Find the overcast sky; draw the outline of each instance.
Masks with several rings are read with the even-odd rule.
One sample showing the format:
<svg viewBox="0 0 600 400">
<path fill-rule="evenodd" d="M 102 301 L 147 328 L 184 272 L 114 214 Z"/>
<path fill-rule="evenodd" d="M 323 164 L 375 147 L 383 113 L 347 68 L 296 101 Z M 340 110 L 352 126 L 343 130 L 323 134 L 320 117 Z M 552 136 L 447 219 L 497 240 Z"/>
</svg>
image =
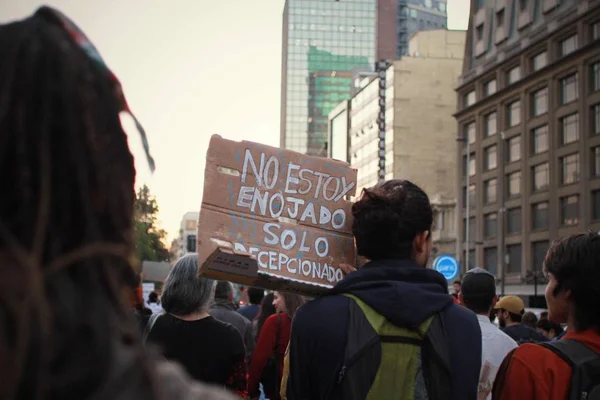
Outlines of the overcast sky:
<svg viewBox="0 0 600 400">
<path fill-rule="evenodd" d="M 44 2 L 32 0 L 0 0 L 0 22 L 26 17 L 43 3 L 58 8 L 75 21 L 94 43 L 109 66 L 121 80 L 130 106 L 147 131 L 152 152 L 157 164 L 155 175 L 149 174 L 137 134 L 127 120 L 125 127 L 130 134 L 130 145 L 136 157 L 137 185 L 147 183 L 158 199 L 162 224 L 172 239 L 178 234 L 180 219 L 186 211 L 199 211 L 201 201 L 205 155 L 210 136 L 215 133 L 234 140 L 252 140 L 275 146 L 279 145 L 279 116 L 281 65 L 281 39 L 283 0 L 51 0 Z M 467 29 L 469 0 L 448 0 L 449 29 Z"/>
</svg>

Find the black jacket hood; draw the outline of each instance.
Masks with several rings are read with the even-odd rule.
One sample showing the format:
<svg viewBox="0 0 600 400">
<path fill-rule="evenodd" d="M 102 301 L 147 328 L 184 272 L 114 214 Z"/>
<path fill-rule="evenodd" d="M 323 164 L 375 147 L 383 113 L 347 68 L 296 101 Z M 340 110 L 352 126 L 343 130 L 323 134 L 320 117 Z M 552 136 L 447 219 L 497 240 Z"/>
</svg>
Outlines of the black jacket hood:
<svg viewBox="0 0 600 400">
<path fill-rule="evenodd" d="M 330 294 L 351 294 L 359 298 L 396 326 L 416 327 L 433 315 L 440 312 L 453 303 L 453 299 L 448 293 L 447 282 L 443 275 L 434 270 L 421 267 L 411 260 L 401 260 L 396 259 L 372 261 L 366 264 L 359 270 L 348 275 L 331 290 Z"/>
</svg>

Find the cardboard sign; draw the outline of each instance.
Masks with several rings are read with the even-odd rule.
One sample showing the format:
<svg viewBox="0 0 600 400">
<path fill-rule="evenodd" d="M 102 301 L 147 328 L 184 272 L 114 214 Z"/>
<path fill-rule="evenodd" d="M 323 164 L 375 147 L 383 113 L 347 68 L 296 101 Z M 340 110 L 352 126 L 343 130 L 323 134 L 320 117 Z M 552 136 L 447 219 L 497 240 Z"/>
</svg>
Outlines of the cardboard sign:
<svg viewBox="0 0 600 400">
<path fill-rule="evenodd" d="M 198 251 L 202 275 L 244 284 L 311 294 L 322 292 L 344 278 L 339 263 L 355 264 L 355 252 L 351 226 L 351 203 L 345 199 L 355 193 L 357 172 L 344 162 L 309 156 L 291 151 L 250 142 L 234 142 L 212 135 L 207 156 L 203 197 L 198 230 Z"/>
</svg>

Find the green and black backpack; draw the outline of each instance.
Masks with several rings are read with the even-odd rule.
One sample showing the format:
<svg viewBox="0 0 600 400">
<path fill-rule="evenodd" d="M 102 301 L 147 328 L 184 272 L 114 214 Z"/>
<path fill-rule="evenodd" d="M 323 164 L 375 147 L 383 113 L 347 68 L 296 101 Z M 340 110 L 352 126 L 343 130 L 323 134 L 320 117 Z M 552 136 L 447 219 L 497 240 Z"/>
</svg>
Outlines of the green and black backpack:
<svg viewBox="0 0 600 400">
<path fill-rule="evenodd" d="M 452 399 L 452 390 L 447 342 L 441 317 L 437 314 L 429 318 L 416 329 L 401 328 L 392 324 L 363 301 L 353 295 L 343 294 L 350 299 L 350 317 L 344 363 L 332 388 L 331 394 L 336 398 L 347 400 L 408 400 L 412 399 L 425 400 L 445 400 Z"/>
</svg>

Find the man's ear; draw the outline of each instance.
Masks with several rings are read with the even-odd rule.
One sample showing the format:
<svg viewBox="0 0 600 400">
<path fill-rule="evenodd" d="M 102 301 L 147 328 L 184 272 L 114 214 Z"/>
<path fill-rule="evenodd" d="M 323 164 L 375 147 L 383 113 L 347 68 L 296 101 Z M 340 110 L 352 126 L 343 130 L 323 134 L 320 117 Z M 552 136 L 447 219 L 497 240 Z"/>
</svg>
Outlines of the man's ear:
<svg viewBox="0 0 600 400">
<path fill-rule="evenodd" d="M 430 231 L 427 230 L 417 234 L 414 239 L 413 244 L 414 250 L 416 254 L 421 254 L 427 251 L 428 241 L 429 239 Z"/>
<path fill-rule="evenodd" d="M 492 312 L 496 311 L 494 309 L 494 308 L 499 300 L 498 296 L 496 295 L 495 294 L 492 302 Z"/>
</svg>

